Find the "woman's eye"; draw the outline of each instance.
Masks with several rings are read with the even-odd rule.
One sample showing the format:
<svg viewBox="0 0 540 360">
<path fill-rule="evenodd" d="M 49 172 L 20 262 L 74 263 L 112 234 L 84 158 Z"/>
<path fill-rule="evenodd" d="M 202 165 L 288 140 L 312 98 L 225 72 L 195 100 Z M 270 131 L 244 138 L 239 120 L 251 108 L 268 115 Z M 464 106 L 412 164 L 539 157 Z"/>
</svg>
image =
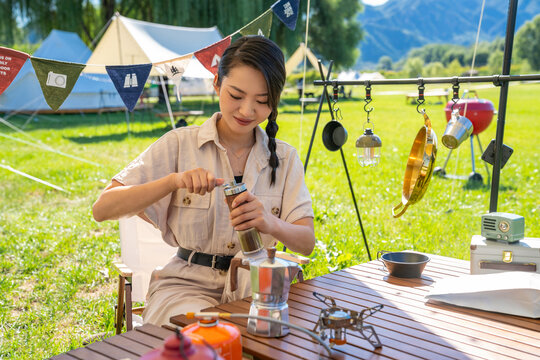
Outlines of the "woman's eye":
<svg viewBox="0 0 540 360">
<path fill-rule="evenodd" d="M 233 99 L 237 100 L 241 99 L 241 97 L 233 95 L 234 94 L 230 94 L 230 95 Z"/>
<path fill-rule="evenodd" d="M 257 101 L 258 103 L 264 105 L 268 105 L 269 104 L 268 101 Z"/>
</svg>

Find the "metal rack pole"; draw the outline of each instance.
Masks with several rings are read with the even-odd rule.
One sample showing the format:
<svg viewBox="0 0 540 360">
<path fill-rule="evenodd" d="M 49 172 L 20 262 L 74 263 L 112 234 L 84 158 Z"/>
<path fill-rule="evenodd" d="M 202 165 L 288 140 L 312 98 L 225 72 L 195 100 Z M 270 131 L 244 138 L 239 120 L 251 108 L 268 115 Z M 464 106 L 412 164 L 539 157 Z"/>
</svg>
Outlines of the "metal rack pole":
<svg viewBox="0 0 540 360">
<path fill-rule="evenodd" d="M 499 186 L 500 182 L 500 173 L 502 161 L 502 154 L 505 119 L 509 83 L 504 81 L 501 85 L 499 105 L 497 125 L 495 145 L 495 161 L 493 166 L 491 191 L 490 200 L 490 212 L 497 212 Z M 518 0 L 510 0 L 509 4 L 507 25 L 502 72 L 502 76 L 510 74 L 511 59 L 514 35 L 517 9 Z"/>
</svg>

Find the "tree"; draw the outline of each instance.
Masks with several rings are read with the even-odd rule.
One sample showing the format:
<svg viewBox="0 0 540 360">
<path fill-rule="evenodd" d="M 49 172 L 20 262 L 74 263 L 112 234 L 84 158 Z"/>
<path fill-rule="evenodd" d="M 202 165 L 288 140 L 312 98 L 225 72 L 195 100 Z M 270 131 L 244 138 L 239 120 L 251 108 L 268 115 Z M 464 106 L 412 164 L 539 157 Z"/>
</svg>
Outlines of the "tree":
<svg viewBox="0 0 540 360">
<path fill-rule="evenodd" d="M 382 70 L 392 70 L 393 65 L 392 60 L 389 56 L 381 56 L 378 63 L 377 68 L 377 69 Z"/>
<path fill-rule="evenodd" d="M 515 47 L 517 56 L 528 61 L 529 65 L 536 70 L 540 70 L 540 15 L 537 15 L 534 19 L 525 23 L 518 31 L 516 35 Z"/>
<path fill-rule="evenodd" d="M 312 2 L 313 6 L 313 14 L 310 20 L 310 30 L 311 46 L 328 60 L 334 60 L 335 64 L 338 68 L 346 68 L 354 65 L 359 54 L 359 50 L 355 47 L 363 37 L 363 33 L 359 23 L 356 19 L 357 13 L 363 8 L 359 0 L 317 0 Z"/>
<path fill-rule="evenodd" d="M 444 65 L 440 62 L 432 62 L 428 64 L 425 67 L 423 75 L 427 77 L 440 77 L 445 76 L 445 70 Z"/>
<path fill-rule="evenodd" d="M 501 74 L 502 70 L 504 52 L 500 50 L 497 50 L 491 54 L 490 55 L 488 59 L 488 68 L 492 74 Z"/>
<path fill-rule="evenodd" d="M 408 59 L 404 66 L 404 70 L 407 76 L 412 78 L 414 77 L 418 77 L 422 76 L 424 61 L 419 57 L 413 57 Z"/>
</svg>

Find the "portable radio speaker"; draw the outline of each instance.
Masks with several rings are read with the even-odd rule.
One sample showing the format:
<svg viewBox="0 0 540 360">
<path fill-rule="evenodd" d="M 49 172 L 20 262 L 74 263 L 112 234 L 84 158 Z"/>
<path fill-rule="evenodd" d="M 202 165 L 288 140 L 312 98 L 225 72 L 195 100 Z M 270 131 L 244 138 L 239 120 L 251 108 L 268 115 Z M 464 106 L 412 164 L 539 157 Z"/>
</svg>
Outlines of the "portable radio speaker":
<svg viewBox="0 0 540 360">
<path fill-rule="evenodd" d="M 482 215 L 481 235 L 487 239 L 510 242 L 515 242 L 524 238 L 524 231 L 525 221 L 523 216 L 508 213 L 495 212 Z"/>
</svg>

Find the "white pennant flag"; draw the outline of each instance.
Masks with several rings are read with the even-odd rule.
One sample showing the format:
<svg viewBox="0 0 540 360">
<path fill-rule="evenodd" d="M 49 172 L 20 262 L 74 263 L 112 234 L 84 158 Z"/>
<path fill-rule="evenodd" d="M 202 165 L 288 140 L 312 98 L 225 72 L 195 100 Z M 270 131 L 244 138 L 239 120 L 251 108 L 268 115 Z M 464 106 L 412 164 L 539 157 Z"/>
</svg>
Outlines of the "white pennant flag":
<svg viewBox="0 0 540 360">
<path fill-rule="evenodd" d="M 168 77 L 175 84 L 176 90 L 177 99 L 180 101 L 179 87 L 183 74 L 188 66 L 193 54 L 190 54 L 164 63 L 154 64 L 158 70 Z"/>
</svg>

